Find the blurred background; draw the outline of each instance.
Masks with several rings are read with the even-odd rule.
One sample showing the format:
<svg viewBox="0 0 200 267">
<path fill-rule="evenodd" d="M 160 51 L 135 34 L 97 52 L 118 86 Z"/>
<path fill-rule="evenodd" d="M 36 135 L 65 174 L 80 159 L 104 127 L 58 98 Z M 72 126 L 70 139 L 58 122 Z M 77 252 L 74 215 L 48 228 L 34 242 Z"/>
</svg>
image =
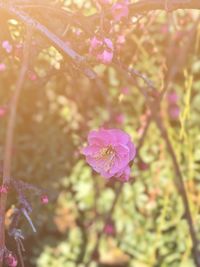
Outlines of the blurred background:
<svg viewBox="0 0 200 267">
<path fill-rule="evenodd" d="M 45 189 L 49 197 L 49 204 L 44 206 L 38 197 L 29 196 L 33 209 L 31 217 L 37 229 L 37 233 L 33 234 L 26 220 L 22 219 L 20 225 L 25 236 L 25 266 L 32 267 L 76 267 L 94 266 L 133 267 L 195 267 L 191 252 L 192 244 L 187 223 L 184 217 L 184 208 L 180 197 L 174 185 L 175 174 L 170 156 L 158 129 L 153 121 L 149 122 L 150 112 L 146 105 L 146 101 L 138 88 L 148 90 L 150 100 L 167 85 L 167 92 L 158 111 L 167 130 L 178 160 L 184 179 L 197 233 L 200 226 L 199 210 L 200 206 L 200 149 L 200 95 L 199 90 L 200 84 L 199 11 L 189 10 L 179 10 L 169 14 L 161 10 L 136 15 L 114 23 L 99 3 L 87 0 L 70 1 L 15 1 L 16 6 L 46 26 L 80 54 L 85 56 L 91 68 L 97 72 L 99 79 L 89 80 L 74 63 L 38 32 L 33 30 L 29 63 L 29 68 L 19 101 L 13 151 L 12 176 Z M 124 184 L 113 181 L 108 183 L 88 166 L 80 151 L 86 143 L 88 131 L 101 127 L 118 128 L 128 132 L 137 147 L 144 137 L 132 166 L 131 181 Z M 2 161 L 9 107 L 21 64 L 25 27 L 23 23 L 12 15 L 1 10 L 0 49 L 0 160 Z M 114 45 L 114 59 L 110 65 L 101 64 L 89 53 L 90 39 L 97 34 L 111 38 Z M 149 90 L 145 80 L 134 74 L 132 80 L 123 70 L 123 66 L 135 69 L 154 84 L 155 89 Z M 9 197 L 7 216 L 7 225 L 9 225 L 9 216 L 16 202 L 16 195 L 13 190 Z M 7 236 L 7 246 L 16 252 L 15 242 Z M 93 14 L 104 14 L 104 30 L 100 29 L 100 18 Z M 6 40 L 11 46 L 10 50 L 2 45 Z M 148 129 L 144 135 L 148 123 Z"/>
</svg>

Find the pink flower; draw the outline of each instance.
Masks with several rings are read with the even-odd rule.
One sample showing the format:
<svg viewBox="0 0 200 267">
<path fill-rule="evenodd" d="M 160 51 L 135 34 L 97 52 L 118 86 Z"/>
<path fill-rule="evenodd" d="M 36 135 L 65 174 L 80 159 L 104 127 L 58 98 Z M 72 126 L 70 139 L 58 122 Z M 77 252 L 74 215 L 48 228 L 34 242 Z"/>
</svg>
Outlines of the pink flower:
<svg viewBox="0 0 200 267">
<path fill-rule="evenodd" d="M 16 267 L 18 263 L 16 256 L 11 253 L 9 253 L 5 258 L 5 262 L 7 266 L 12 267 Z"/>
<path fill-rule="evenodd" d="M 122 124 L 124 123 L 125 118 L 123 114 L 118 114 L 115 119 L 117 123 Z"/>
<path fill-rule="evenodd" d="M 0 63 L 0 72 L 4 71 L 6 69 L 6 65 L 4 63 Z"/>
<path fill-rule="evenodd" d="M 46 195 L 42 195 L 41 198 L 41 203 L 45 205 L 46 204 L 48 204 L 49 200 L 48 196 Z"/>
<path fill-rule="evenodd" d="M 6 108 L 2 107 L 0 107 L 0 118 L 4 116 L 6 113 Z"/>
<path fill-rule="evenodd" d="M 102 53 L 97 55 L 97 58 L 101 63 L 106 64 L 110 64 L 108 63 L 112 62 L 113 57 L 113 53 L 111 52 L 107 52 L 109 51 L 104 50 Z"/>
<path fill-rule="evenodd" d="M 121 3 L 116 3 L 112 6 L 112 10 L 111 10 L 113 18 L 115 19 L 113 20 L 119 21 L 124 17 L 128 17 L 129 11 L 128 7 L 128 3 L 129 2 L 125 1 Z"/>
<path fill-rule="evenodd" d="M 129 166 L 127 166 L 127 167 L 117 174 L 116 176 L 118 179 L 119 180 L 123 182 L 127 182 L 128 181 L 130 177 L 131 171 Z"/>
<path fill-rule="evenodd" d="M 12 49 L 12 46 L 9 41 L 6 40 L 2 42 L 2 46 L 6 51 L 7 53 L 11 53 Z"/>
<path fill-rule="evenodd" d="M 99 61 L 104 64 L 108 64 L 112 61 L 113 57 L 113 51 L 114 49 L 112 41 L 108 38 L 104 38 L 103 40 L 96 38 L 98 37 L 93 37 L 90 42 L 90 46 L 89 51 L 90 54 L 95 56 L 97 59 Z"/>
<path fill-rule="evenodd" d="M 89 51 L 90 54 L 93 54 L 95 51 L 96 50 L 100 48 L 101 48 L 102 44 L 103 46 L 103 41 L 99 40 L 97 37 L 93 37 L 90 42 L 90 46 Z"/>
<path fill-rule="evenodd" d="M 38 80 L 37 79 L 37 75 L 32 71 L 28 71 L 28 78 L 32 81 Z"/>
<path fill-rule="evenodd" d="M 127 87 L 125 87 L 121 89 L 121 91 L 124 95 L 128 95 L 129 93 L 129 88 Z"/>
<path fill-rule="evenodd" d="M 107 48 L 111 49 L 112 51 L 113 49 L 113 44 L 111 40 L 107 38 L 104 38 L 104 43 L 106 44 Z"/>
<path fill-rule="evenodd" d="M 115 235 L 116 230 L 115 227 L 114 223 L 111 221 L 107 223 L 106 223 L 104 227 L 104 233 L 108 235 Z"/>
<path fill-rule="evenodd" d="M 129 178 L 130 173 L 130 169 L 128 165 L 134 158 L 136 154 L 136 150 L 134 145 L 131 141 L 131 139 L 129 135 L 121 130 L 117 129 L 101 129 L 97 131 L 91 131 L 88 136 L 88 146 L 83 149 L 82 152 L 86 157 L 86 161 L 96 172 L 100 174 L 104 177 L 108 179 L 114 177 L 120 180 L 127 181 Z"/>
<path fill-rule="evenodd" d="M 176 92 L 174 91 L 172 91 L 168 93 L 167 97 L 169 104 L 176 104 L 178 100 L 178 96 Z"/>
<path fill-rule="evenodd" d="M 82 33 L 83 32 L 79 29 L 77 29 L 75 33 L 77 36 L 80 36 Z"/>
<path fill-rule="evenodd" d="M 0 193 L 3 194 L 7 194 L 8 192 L 8 186 L 4 185 L 1 185 L 0 188 Z"/>
</svg>

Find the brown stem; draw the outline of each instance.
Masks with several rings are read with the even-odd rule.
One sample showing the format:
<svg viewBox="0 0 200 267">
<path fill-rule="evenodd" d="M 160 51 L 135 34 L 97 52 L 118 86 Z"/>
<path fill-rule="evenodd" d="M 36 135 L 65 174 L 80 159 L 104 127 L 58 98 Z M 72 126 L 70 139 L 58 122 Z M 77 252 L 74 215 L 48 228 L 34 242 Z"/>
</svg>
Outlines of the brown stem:
<svg viewBox="0 0 200 267">
<path fill-rule="evenodd" d="M 10 106 L 10 110 L 7 127 L 5 144 L 4 153 L 3 176 L 3 185 L 7 185 L 6 186 L 10 184 L 11 171 L 12 155 L 12 151 L 14 135 L 14 130 L 16 122 L 16 114 L 19 97 L 22 89 L 26 74 L 27 68 L 28 68 L 29 48 L 29 43 L 31 36 L 30 31 L 28 31 L 27 38 L 24 45 L 23 57 L 22 64 L 14 93 Z M 3 259 L 3 252 L 5 248 L 5 215 L 7 199 L 7 193 L 2 193 L 0 196 L 0 256 L 1 254 L 0 261 L 0 267 L 2 267 Z"/>
<path fill-rule="evenodd" d="M 199 246 L 199 242 L 196 236 L 197 236 L 195 229 L 193 220 L 189 204 L 187 193 L 182 175 L 173 147 L 168 136 L 168 134 L 161 120 L 158 116 L 154 116 L 154 119 L 160 131 L 162 136 L 165 141 L 168 151 L 172 159 L 173 164 L 176 175 L 175 182 L 178 191 L 182 198 L 183 203 L 185 210 L 185 217 L 187 221 L 189 228 L 189 230 L 193 245 L 193 250 L 194 260 L 197 267 L 200 267 L 200 259 Z"/>
<path fill-rule="evenodd" d="M 151 115 L 156 124 L 160 131 L 161 135 L 165 142 L 169 153 L 171 157 L 175 172 L 176 176 L 175 177 L 175 185 L 182 199 L 183 204 L 185 209 L 185 217 L 187 221 L 192 242 L 193 246 L 193 254 L 194 260 L 196 267 L 200 267 L 200 261 L 199 242 L 196 236 L 196 233 L 192 216 L 187 195 L 187 193 L 184 182 L 183 178 L 176 156 L 175 152 L 171 143 L 166 129 L 160 117 L 159 116 L 159 105 L 162 98 L 164 94 L 161 94 L 161 97 L 158 98 L 159 103 L 154 102 L 157 100 L 152 101 L 150 100 L 146 91 L 143 87 L 137 87 L 143 95 L 146 101 L 147 106 L 148 106 L 151 111 Z M 128 78 L 134 82 L 135 82 L 134 77 L 133 79 L 132 74 L 128 69 L 121 68 L 117 68 L 129 77 Z"/>
<path fill-rule="evenodd" d="M 104 226 L 105 226 L 107 222 L 108 222 L 112 215 L 117 203 L 122 191 L 124 185 L 120 184 L 119 185 L 116 192 L 114 199 L 110 208 L 108 212 L 108 213 L 105 214 L 104 221 Z M 91 254 L 91 258 L 89 260 L 86 264 L 85 266 L 88 267 L 92 261 L 92 257 L 93 257 L 95 253 L 98 253 L 98 249 L 99 249 L 100 242 L 104 233 L 104 227 L 98 232 L 97 237 L 96 243 L 93 249 Z"/>
</svg>

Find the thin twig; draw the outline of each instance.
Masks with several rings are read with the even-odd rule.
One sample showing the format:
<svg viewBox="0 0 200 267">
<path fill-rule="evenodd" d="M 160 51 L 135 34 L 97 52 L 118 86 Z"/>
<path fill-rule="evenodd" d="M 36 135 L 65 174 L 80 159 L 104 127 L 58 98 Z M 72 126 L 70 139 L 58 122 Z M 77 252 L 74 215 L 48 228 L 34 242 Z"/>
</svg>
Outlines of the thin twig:
<svg viewBox="0 0 200 267">
<path fill-rule="evenodd" d="M 23 244 L 20 243 L 20 240 L 16 240 L 18 254 L 19 256 L 21 267 L 25 267 L 23 258 L 22 253 L 23 248 Z"/>
<path fill-rule="evenodd" d="M 118 187 L 114 198 L 111 206 L 108 212 L 108 213 L 105 214 L 104 222 L 104 226 L 103 227 L 97 234 L 97 238 L 96 242 L 92 251 L 90 260 L 85 264 L 85 267 L 89 267 L 90 264 L 95 253 L 98 253 L 98 251 L 101 239 L 104 233 L 104 228 L 106 224 L 110 219 L 112 215 L 117 203 L 122 191 L 123 187 L 124 186 L 120 183 Z"/>
</svg>

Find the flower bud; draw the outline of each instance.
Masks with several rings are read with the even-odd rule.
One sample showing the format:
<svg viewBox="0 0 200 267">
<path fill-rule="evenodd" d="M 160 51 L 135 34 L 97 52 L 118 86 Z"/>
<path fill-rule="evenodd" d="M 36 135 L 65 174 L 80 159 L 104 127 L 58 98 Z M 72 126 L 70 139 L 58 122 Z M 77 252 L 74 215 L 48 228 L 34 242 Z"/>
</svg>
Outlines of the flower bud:
<svg viewBox="0 0 200 267">
<path fill-rule="evenodd" d="M 11 253 L 9 253 L 9 254 L 5 256 L 5 262 L 7 266 L 12 267 L 16 267 L 18 263 L 18 261 L 15 255 Z"/>
<path fill-rule="evenodd" d="M 45 205 L 48 204 L 49 200 L 48 196 L 46 195 L 42 195 L 41 198 L 41 203 Z"/>
</svg>

